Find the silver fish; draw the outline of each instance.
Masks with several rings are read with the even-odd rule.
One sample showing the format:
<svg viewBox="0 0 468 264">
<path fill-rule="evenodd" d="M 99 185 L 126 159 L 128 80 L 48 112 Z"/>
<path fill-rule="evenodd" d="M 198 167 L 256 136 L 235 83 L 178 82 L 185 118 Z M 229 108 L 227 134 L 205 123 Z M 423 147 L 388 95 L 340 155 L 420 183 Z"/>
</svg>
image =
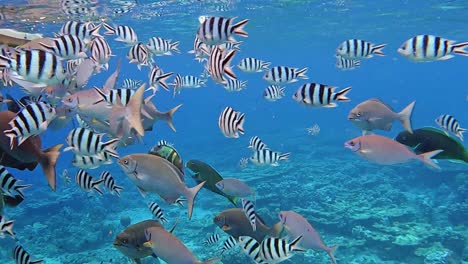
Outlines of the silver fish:
<svg viewBox="0 0 468 264">
<path fill-rule="evenodd" d="M 336 51 L 336 54 L 348 59 L 367 59 L 373 57 L 373 55 L 384 56 L 386 55 L 381 51 L 387 44 L 376 45 L 367 41 L 363 40 L 355 39 L 349 39 L 340 44 Z"/>
<path fill-rule="evenodd" d="M 266 62 L 258 59 L 249 57 L 250 58 L 246 58 L 242 59 L 238 65 L 239 69 L 240 69 L 245 72 L 249 73 L 253 73 L 258 72 L 267 71 L 271 63 L 270 62 Z"/>
<path fill-rule="evenodd" d="M 254 152 L 254 156 L 250 157 L 250 161 L 256 165 L 260 166 L 263 165 L 279 166 L 279 161 L 283 160 L 287 160 L 291 153 L 287 153 L 281 154 L 278 152 L 273 151 L 269 149 L 262 149 L 264 150 L 259 150 Z"/>
<path fill-rule="evenodd" d="M 285 96 L 284 89 L 285 91 L 285 87 L 281 87 L 276 85 L 270 85 L 264 90 L 263 97 L 268 101 L 273 102 L 278 100 L 284 97 Z"/>
<path fill-rule="evenodd" d="M 464 49 L 468 48 L 468 42 L 455 43 L 455 41 L 446 39 L 441 37 L 430 35 L 418 35 L 410 39 L 409 39 L 402 44 L 398 50 L 398 53 L 413 61 L 418 62 L 428 62 L 442 60 L 447 60 L 453 58 L 455 53 L 456 54 L 464 56 L 468 56 L 468 51 Z"/>
</svg>

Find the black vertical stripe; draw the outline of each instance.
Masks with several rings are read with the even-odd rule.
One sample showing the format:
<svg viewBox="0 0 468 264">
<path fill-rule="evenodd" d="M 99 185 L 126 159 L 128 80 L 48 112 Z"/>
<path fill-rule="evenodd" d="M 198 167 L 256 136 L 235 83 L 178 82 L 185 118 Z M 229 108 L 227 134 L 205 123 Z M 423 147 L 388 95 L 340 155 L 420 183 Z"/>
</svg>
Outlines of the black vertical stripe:
<svg viewBox="0 0 468 264">
<path fill-rule="evenodd" d="M 358 55 L 358 41 L 357 39 L 353 39 L 353 48 L 354 56 L 357 57 Z"/>
<path fill-rule="evenodd" d="M 428 35 L 424 35 L 423 38 L 422 49 L 423 47 L 423 54 L 424 58 L 426 58 L 428 54 L 427 55 L 428 49 L 428 45 L 429 37 Z"/>
<path fill-rule="evenodd" d="M 28 77 L 30 74 L 31 68 L 32 52 L 31 50 L 26 50 L 25 53 L 25 64 L 27 64 L 23 66 L 25 66 L 26 74 Z M 41 53 L 40 51 L 39 53 Z"/>
<path fill-rule="evenodd" d="M 321 84 L 318 85 L 319 93 L 319 97 L 318 95 L 319 99 L 320 105 L 323 105 L 324 101 L 323 103 L 325 88 L 325 86 Z"/>
<path fill-rule="evenodd" d="M 417 43 L 419 36 L 415 37 L 412 40 L 412 48 L 413 56 L 416 57 L 417 53 Z"/>
<path fill-rule="evenodd" d="M 303 101 L 305 104 L 306 100 L 306 89 L 310 88 L 309 89 L 311 88 L 309 87 L 305 84 L 304 84 L 300 90 L 302 102 Z M 309 95 L 310 97 L 310 92 Z"/>
<path fill-rule="evenodd" d="M 326 88 L 327 90 L 327 104 L 328 106 L 331 102 L 331 98 L 333 93 L 332 94 L 332 89 L 328 87 Z"/>
<path fill-rule="evenodd" d="M 210 17 L 208 20 L 208 33 L 207 35 L 205 31 L 204 37 L 206 38 L 209 34 L 211 38 L 208 40 L 212 40 L 213 38 L 212 34 L 210 33 L 214 32 L 214 26 L 215 20 L 218 18 L 214 17 Z"/>
<path fill-rule="evenodd" d="M 348 54 L 349 56 L 350 52 L 350 45 L 351 41 L 349 40 L 348 40 L 344 43 L 346 43 L 346 54 Z"/>
<path fill-rule="evenodd" d="M 18 114 L 18 118 L 22 121 L 25 127 L 23 128 L 28 132 L 32 131 L 31 130 L 30 124 L 29 123 L 27 119 L 24 115 L 25 114 L 22 113 Z M 21 129 L 20 126 L 19 128 Z M 24 130 L 23 132 L 25 132 Z"/>
<path fill-rule="evenodd" d="M 435 42 L 434 45 L 434 56 L 436 57 L 443 56 L 446 54 L 439 54 L 439 50 L 441 42 L 441 38 L 439 37 L 435 37 L 434 42 Z"/>
</svg>

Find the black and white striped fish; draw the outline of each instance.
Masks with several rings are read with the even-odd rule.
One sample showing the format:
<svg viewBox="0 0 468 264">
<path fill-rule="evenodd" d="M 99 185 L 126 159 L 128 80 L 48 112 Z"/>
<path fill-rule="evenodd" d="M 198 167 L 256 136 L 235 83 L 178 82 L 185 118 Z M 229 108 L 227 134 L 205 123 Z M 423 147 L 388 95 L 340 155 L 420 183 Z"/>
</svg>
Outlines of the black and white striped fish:
<svg viewBox="0 0 468 264">
<path fill-rule="evenodd" d="M 281 99 L 285 96 L 284 89 L 285 91 L 285 87 L 281 87 L 276 85 L 270 85 L 264 90 L 263 97 L 268 101 L 273 102 Z"/>
<path fill-rule="evenodd" d="M 161 207 L 155 202 L 149 202 L 148 204 L 148 208 L 149 208 L 154 217 L 163 223 L 163 224 L 168 222 L 169 221 L 165 218 L 164 213 Z"/>
<path fill-rule="evenodd" d="M 231 236 L 229 236 L 229 238 L 225 240 L 220 250 L 220 254 L 222 254 L 227 250 L 233 249 L 237 244 L 237 242 L 235 238 Z"/>
<path fill-rule="evenodd" d="M 85 58 L 87 57 L 85 44 L 83 40 L 81 40 L 78 36 L 67 34 L 69 35 L 63 35 L 57 38 L 53 38 L 51 45 L 44 43 L 39 42 L 39 44 L 45 48 L 48 51 L 62 58 L 67 59 L 72 59 Z"/>
<path fill-rule="evenodd" d="M 147 46 L 147 47 L 150 52 L 157 56 L 170 55 L 172 55 L 172 52 L 181 53 L 177 46 L 181 43 L 179 41 L 175 42 L 172 42 L 172 40 L 159 37 L 153 37 L 149 39 Z"/>
<path fill-rule="evenodd" d="M 243 123 L 244 125 L 245 118 L 245 114 L 239 112 L 230 107 L 226 107 L 221 114 L 218 121 L 218 125 L 221 130 L 221 131 L 225 137 L 232 138 L 239 138 L 239 134 L 244 134 Z"/>
<path fill-rule="evenodd" d="M 76 74 L 77 72 L 78 67 L 83 61 L 83 59 L 79 58 L 80 59 L 68 60 L 65 67 L 67 76 L 72 76 Z"/>
<path fill-rule="evenodd" d="M 103 157 L 99 156 L 100 157 L 93 156 L 79 155 L 75 154 L 72 160 L 72 165 L 78 168 L 85 169 L 95 169 L 103 165 L 108 165 L 113 163 L 108 153 L 103 151 L 102 156 Z"/>
<path fill-rule="evenodd" d="M 347 87 L 337 92 L 333 91 L 337 88 L 336 87 L 315 83 L 307 83 L 298 88 L 294 95 L 291 97 L 300 104 L 307 106 L 332 108 L 337 106 L 337 101 L 344 102 L 349 102 L 350 100 L 346 95 L 351 89 L 351 87 Z"/>
<path fill-rule="evenodd" d="M 10 140 L 10 146 L 12 150 L 15 145 L 15 140 L 17 140 L 16 145 L 17 146 L 21 145 L 27 139 L 32 136 L 38 135 L 47 130 L 48 124 L 56 117 L 56 113 L 55 108 L 51 105 L 47 103 L 43 102 L 39 102 L 35 103 L 30 103 L 24 108 L 8 123 L 12 128 L 4 131 L 5 136 L 7 136 Z"/>
<path fill-rule="evenodd" d="M 186 76 L 182 76 L 178 74 L 177 74 L 172 85 L 174 88 L 174 97 L 176 93 L 180 93 L 181 89 L 184 88 L 199 88 L 203 86 L 205 86 L 205 80 L 203 80 L 195 76 L 188 75 Z"/>
<path fill-rule="evenodd" d="M 247 236 L 239 236 L 238 240 L 240 246 L 244 253 L 248 255 L 255 263 L 260 264 L 266 264 L 267 262 L 262 259 L 260 255 L 260 245 L 254 238 Z"/>
<path fill-rule="evenodd" d="M 136 80 L 127 78 L 128 79 L 125 79 L 122 85 L 122 88 L 127 89 L 136 89 L 140 87 L 143 83 L 144 82 L 140 80 Z"/>
<path fill-rule="evenodd" d="M 240 51 L 240 46 L 242 43 L 242 41 L 239 41 L 235 42 L 226 42 L 222 44 L 218 45 L 221 49 L 228 51 L 234 50 L 239 51 Z"/>
<path fill-rule="evenodd" d="M 241 199 L 242 207 L 243 211 L 250 223 L 254 232 L 256 231 L 256 216 L 254 203 L 249 200 L 245 199 Z"/>
<path fill-rule="evenodd" d="M 373 57 L 373 55 L 385 56 L 382 50 L 387 44 L 376 45 L 372 43 L 368 42 L 364 40 L 354 39 L 350 39 L 341 43 L 337 49 L 336 54 L 348 59 L 367 59 Z"/>
<path fill-rule="evenodd" d="M 298 78 L 304 79 L 308 79 L 308 77 L 304 74 L 306 73 L 308 69 L 306 68 L 301 69 L 282 66 L 275 66 L 277 67 L 273 67 L 267 71 L 263 77 L 263 79 L 272 84 L 280 85 L 285 84 L 296 82 L 298 81 Z"/>
<path fill-rule="evenodd" d="M 257 136 L 254 136 L 250 139 L 248 148 L 250 148 L 254 151 L 258 151 L 260 150 L 267 149 L 268 148 L 266 144 Z"/>
<path fill-rule="evenodd" d="M 0 214 L 0 238 L 6 237 L 5 236 L 5 234 L 7 234 L 14 238 L 15 236 L 15 234 L 13 230 L 14 222 L 13 220 L 8 221 L 5 216 L 4 216 Z"/>
<path fill-rule="evenodd" d="M 235 50 L 230 51 L 226 53 L 226 52 L 221 49 L 217 45 L 211 52 L 208 62 L 206 66 L 206 70 L 207 70 L 215 83 L 225 84 L 226 82 L 224 75 L 227 75 L 231 79 L 237 79 L 235 74 L 230 67 L 230 63 L 234 56 L 236 52 Z"/>
<path fill-rule="evenodd" d="M 224 89 L 225 89 L 230 92 L 238 92 L 246 88 L 247 82 L 248 81 L 240 81 L 236 79 L 228 79 L 226 83 L 223 85 Z"/>
<path fill-rule="evenodd" d="M 254 152 L 253 156 L 249 158 L 250 161 L 256 165 L 260 166 L 263 165 L 279 166 L 279 161 L 283 160 L 287 160 L 291 153 L 287 153 L 281 154 L 278 152 L 273 151 L 269 149 L 262 149 L 264 150 L 259 150 Z"/>
<path fill-rule="evenodd" d="M 238 65 L 239 69 L 240 69 L 245 72 L 249 73 L 253 73 L 258 72 L 267 71 L 271 63 L 269 62 L 265 62 L 261 60 L 254 58 L 249 57 L 251 58 L 246 58 L 242 59 Z"/>
<path fill-rule="evenodd" d="M 99 30 L 101 27 L 101 23 L 97 26 L 90 22 L 85 22 L 87 23 L 76 21 L 67 21 L 62 27 L 60 31 L 59 35 L 67 35 L 67 34 L 76 36 L 78 37 L 86 43 L 89 43 L 93 37 L 100 37 Z"/>
<path fill-rule="evenodd" d="M 282 238 L 278 238 L 268 237 L 263 240 L 260 245 L 260 257 L 265 261 L 269 263 L 278 263 L 283 261 L 292 257 L 293 253 L 301 252 L 305 252 L 305 250 L 299 247 L 300 242 L 302 239 L 302 235 L 293 240 L 291 243 L 288 243 L 286 239 Z"/>
<path fill-rule="evenodd" d="M 453 116 L 446 114 L 442 115 L 440 115 L 435 121 L 440 127 L 454 134 L 462 141 L 463 141 L 463 133 L 468 130 L 464 128 L 461 128 L 459 123 Z"/>
<path fill-rule="evenodd" d="M 105 92 L 100 89 L 96 87 L 94 87 L 95 91 L 101 96 L 103 100 L 112 105 L 116 104 L 119 99 L 120 99 L 120 103 L 124 106 L 126 106 L 129 102 L 132 96 L 135 94 L 136 90 L 130 89 L 122 89 L 124 88 L 119 89 L 115 89 L 109 90 Z M 101 101 L 97 101 L 98 104 Z"/>
<path fill-rule="evenodd" d="M 119 197 L 120 197 L 120 193 L 122 189 L 123 191 L 123 187 L 116 185 L 114 179 L 109 171 L 103 171 L 100 175 L 100 179 L 103 180 L 104 184 L 104 185 L 107 189 L 111 191 L 111 193 L 116 195 Z"/>
<path fill-rule="evenodd" d="M 13 250 L 13 257 L 16 263 L 17 264 L 36 264 L 44 262 L 41 260 L 34 260 L 36 261 L 31 260 L 31 256 L 29 254 L 21 245 L 17 245 Z"/>
<path fill-rule="evenodd" d="M 216 233 L 214 234 L 213 234 L 206 239 L 203 243 L 203 245 L 212 245 L 218 242 L 220 238 L 220 235 Z"/>
<path fill-rule="evenodd" d="M 169 141 L 163 140 L 159 140 L 156 145 L 156 147 L 168 146 L 172 147 L 173 145 L 174 144 L 167 142 Z"/>
<path fill-rule="evenodd" d="M 81 127 L 79 127 L 70 131 L 67 137 L 67 142 L 69 146 L 63 150 L 66 151 L 72 150 L 76 154 L 103 158 L 104 152 L 108 153 L 110 156 L 118 158 L 118 154 L 115 150 L 115 145 L 120 141 L 117 138 L 108 140 L 107 142 L 101 142 L 103 134 L 96 133 L 89 129 Z"/>
<path fill-rule="evenodd" d="M 150 87 L 146 90 L 152 90 L 153 92 L 154 93 L 158 91 L 158 85 L 162 85 L 160 86 L 167 91 L 170 91 L 166 81 L 171 75 L 172 77 L 173 72 L 171 72 L 164 74 L 161 68 L 154 66 L 151 70 L 149 74 L 149 81 Z"/>
<path fill-rule="evenodd" d="M 0 188 L 3 193 L 13 197 L 17 194 L 18 195 L 24 199 L 23 189 L 30 187 L 32 185 L 20 185 L 19 182 L 4 166 L 0 165 Z"/>
<path fill-rule="evenodd" d="M 112 55 L 112 52 L 110 47 L 108 43 L 104 38 L 105 37 L 95 37 L 91 42 L 90 48 L 91 56 L 91 60 L 97 65 L 106 70 L 108 70 L 109 65 L 108 63 Z"/>
<path fill-rule="evenodd" d="M 440 60 L 446 60 L 450 59 L 454 57 L 453 53 L 464 56 L 468 56 L 468 51 L 464 49 L 468 48 L 468 42 L 456 43 L 452 40 L 445 39 L 441 37 L 430 35 L 418 35 L 410 39 L 409 39 L 402 44 L 398 50 L 398 53 L 413 61 L 420 62 L 428 62 Z"/>
<path fill-rule="evenodd" d="M 151 59 L 151 54 L 149 54 L 145 44 L 144 44 L 140 42 L 131 47 L 128 53 L 127 52 L 127 57 L 130 61 L 130 63 L 136 63 L 139 70 L 141 70 L 141 66 L 146 66 L 150 67 L 152 66 L 150 61 Z"/>
<path fill-rule="evenodd" d="M 93 190 L 97 192 L 101 195 L 103 195 L 103 192 L 99 189 L 99 185 L 105 180 L 101 179 L 96 181 L 93 181 L 93 179 L 91 175 L 81 168 L 77 173 L 75 177 L 75 181 L 80 188 L 84 190 L 89 192 Z"/>
<path fill-rule="evenodd" d="M 200 24 L 197 33 L 197 35 L 200 41 L 208 45 L 218 45 L 224 43 L 224 42 L 235 41 L 232 35 L 235 34 L 244 37 L 248 37 L 248 33 L 244 31 L 243 27 L 248 23 L 248 19 L 243 20 L 233 25 L 234 18 L 216 17 L 210 17 L 203 16 L 199 17 Z"/>
<path fill-rule="evenodd" d="M 109 25 L 106 23 L 104 23 L 104 27 L 105 27 L 107 31 L 103 34 L 108 35 L 115 35 L 117 36 L 116 41 L 123 42 L 128 45 L 133 45 L 137 44 L 138 40 L 138 38 L 136 32 L 129 26 L 123 26 L 121 25 L 113 27 Z"/>
<path fill-rule="evenodd" d="M 195 59 L 200 63 L 205 61 L 208 59 L 210 52 L 208 47 L 205 43 L 201 42 L 198 36 L 195 36 L 193 47 L 193 50 L 191 50 L 187 53 L 194 54 L 195 54 Z"/>
<path fill-rule="evenodd" d="M 360 61 L 355 59 L 351 59 L 345 58 L 339 55 L 336 55 L 336 65 L 335 63 L 336 68 L 340 69 L 341 70 L 351 70 L 360 67 L 361 62 Z"/>
</svg>

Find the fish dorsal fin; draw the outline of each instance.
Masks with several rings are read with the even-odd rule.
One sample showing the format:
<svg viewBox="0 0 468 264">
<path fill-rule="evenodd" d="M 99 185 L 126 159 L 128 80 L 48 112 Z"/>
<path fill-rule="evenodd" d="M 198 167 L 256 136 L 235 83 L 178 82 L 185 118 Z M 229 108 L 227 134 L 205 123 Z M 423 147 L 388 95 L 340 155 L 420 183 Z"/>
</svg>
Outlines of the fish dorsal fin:
<svg viewBox="0 0 468 264">
<path fill-rule="evenodd" d="M 395 110 L 391 107 L 393 106 L 391 106 L 380 99 L 376 98 L 372 98 L 367 101 L 372 101 L 380 103 L 384 105 L 392 111 L 395 112 Z"/>
<path fill-rule="evenodd" d="M 421 128 L 421 130 L 431 131 L 436 133 L 444 135 L 448 137 L 450 137 L 450 136 L 447 131 L 434 127 L 428 126 L 426 127 Z"/>
</svg>

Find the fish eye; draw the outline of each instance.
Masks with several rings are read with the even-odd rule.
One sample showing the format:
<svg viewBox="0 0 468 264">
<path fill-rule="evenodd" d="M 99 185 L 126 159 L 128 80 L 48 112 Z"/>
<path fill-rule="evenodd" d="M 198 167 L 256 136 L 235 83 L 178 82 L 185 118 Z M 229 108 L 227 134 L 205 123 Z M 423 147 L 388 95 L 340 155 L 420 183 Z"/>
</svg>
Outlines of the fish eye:
<svg viewBox="0 0 468 264">
<path fill-rule="evenodd" d="M 358 112 L 357 115 L 359 117 L 363 114 L 360 112 Z"/>
<path fill-rule="evenodd" d="M 72 102 L 72 98 L 68 98 L 67 102 L 68 100 L 68 102 Z"/>
<path fill-rule="evenodd" d="M 351 146 L 355 146 L 355 145 L 354 141 L 351 141 L 350 144 Z"/>
<path fill-rule="evenodd" d="M 127 239 L 123 239 L 122 241 L 125 245 L 126 243 L 127 245 L 128 241 Z"/>
<path fill-rule="evenodd" d="M 127 164 L 126 165 L 130 162 L 127 160 L 122 161 L 125 163 L 123 164 Z"/>
</svg>

